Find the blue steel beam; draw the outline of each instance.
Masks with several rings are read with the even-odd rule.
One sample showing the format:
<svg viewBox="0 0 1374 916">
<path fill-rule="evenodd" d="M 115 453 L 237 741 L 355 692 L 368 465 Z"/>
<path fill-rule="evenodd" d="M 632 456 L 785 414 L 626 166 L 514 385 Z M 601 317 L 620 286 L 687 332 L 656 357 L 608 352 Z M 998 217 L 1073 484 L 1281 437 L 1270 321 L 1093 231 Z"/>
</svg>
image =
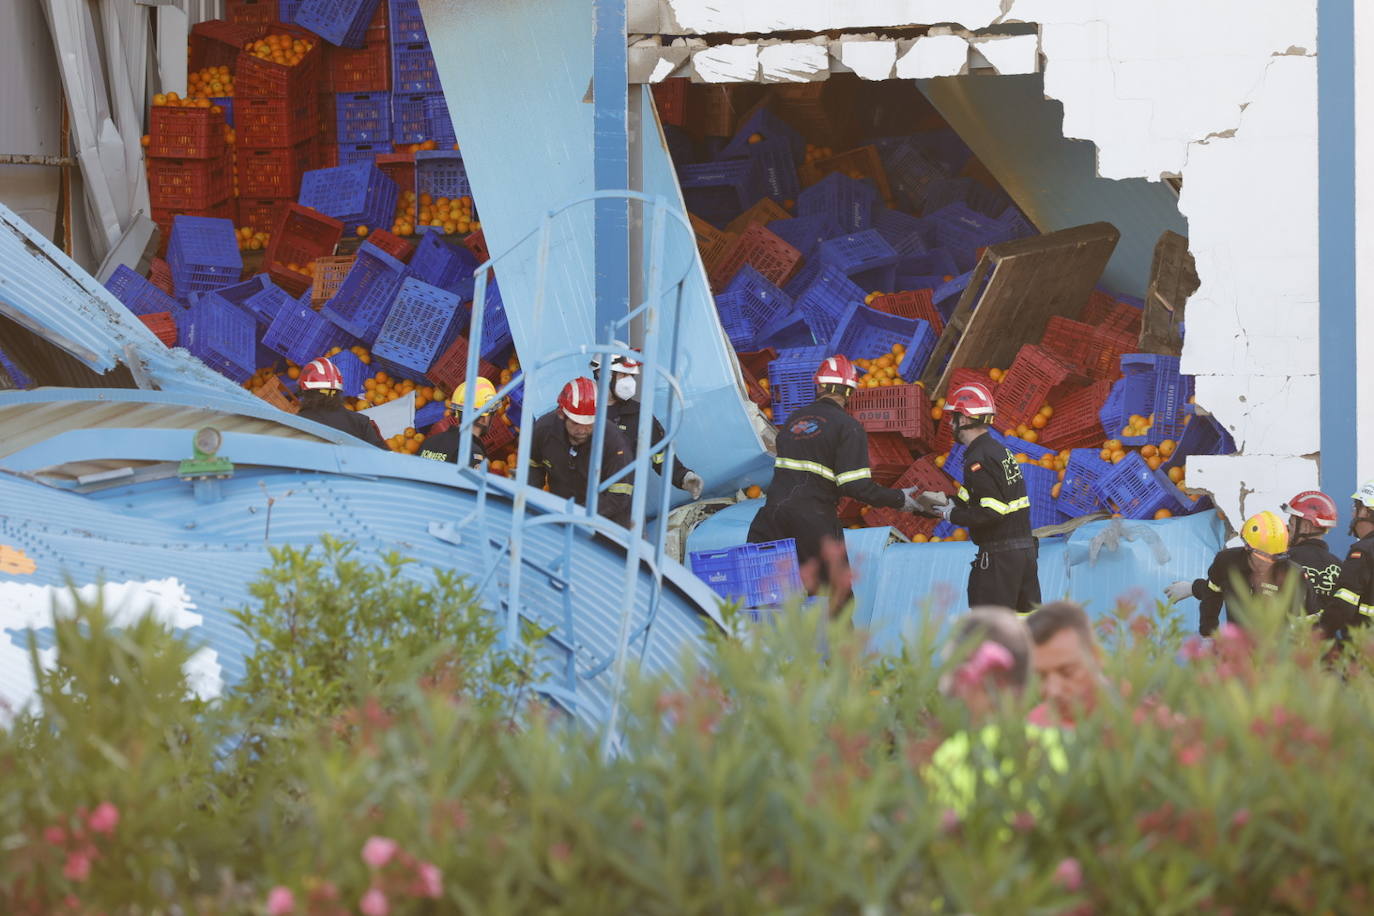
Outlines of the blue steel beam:
<svg viewBox="0 0 1374 916">
<path fill-rule="evenodd" d="M 1319 470 L 1321 487 L 1335 499 L 1346 522 L 1350 512 L 1350 495 L 1356 487 L 1358 437 L 1356 300 L 1355 113 L 1354 0 L 1318 0 L 1319 171 L 1319 235 L 1320 453 Z M 1349 542 L 1343 526 L 1336 527 L 1332 547 L 1340 553 Z"/>
<path fill-rule="evenodd" d="M 596 191 L 629 190 L 627 13 L 625 0 L 592 0 L 594 69 L 592 82 L 594 130 L 594 186 Z M 609 198 L 595 202 L 595 250 L 596 280 L 595 333 L 597 339 L 610 339 L 609 325 L 627 312 L 629 300 L 628 252 L 629 248 L 628 200 Z"/>
</svg>

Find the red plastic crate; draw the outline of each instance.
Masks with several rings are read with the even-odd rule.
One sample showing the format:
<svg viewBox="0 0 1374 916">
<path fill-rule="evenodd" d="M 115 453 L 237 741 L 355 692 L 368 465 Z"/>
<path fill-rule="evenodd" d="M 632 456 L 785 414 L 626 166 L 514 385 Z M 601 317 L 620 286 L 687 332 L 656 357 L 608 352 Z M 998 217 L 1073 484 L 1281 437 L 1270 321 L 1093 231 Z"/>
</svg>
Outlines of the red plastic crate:
<svg viewBox="0 0 1374 916">
<path fill-rule="evenodd" d="M 402 262 L 408 262 L 415 250 L 414 244 L 387 231 L 378 229 L 371 232 L 366 240 Z"/>
<path fill-rule="evenodd" d="M 661 122 L 681 127 L 685 126 L 687 115 L 687 98 L 690 79 L 683 77 L 665 79 L 652 85 L 652 91 Z"/>
<path fill-rule="evenodd" d="M 1049 319 L 1042 341 L 1043 347 L 1076 367 L 1083 374 L 1092 379 L 1115 380 L 1121 376 L 1120 356 L 1137 351 L 1137 336 L 1128 332 L 1114 330 L 1058 316 Z"/>
<path fill-rule="evenodd" d="M 317 257 L 313 263 L 311 293 L 312 306 L 317 310 L 332 297 L 352 267 L 356 259 L 356 255 Z"/>
<path fill-rule="evenodd" d="M 737 354 L 742 367 L 752 374 L 757 378 L 766 378 L 768 373 L 768 366 L 778 355 L 777 351 L 771 346 L 762 350 L 749 352 L 742 352 Z"/>
<path fill-rule="evenodd" d="M 152 258 L 148 278 L 153 285 L 169 295 L 175 295 L 172 274 L 169 264 L 162 257 Z"/>
<path fill-rule="evenodd" d="M 479 265 L 484 263 L 490 260 L 489 250 L 485 241 L 484 233 L 481 229 L 468 235 L 462 240 L 464 245 L 477 256 Z"/>
<path fill-rule="evenodd" d="M 482 443 L 489 460 L 503 459 L 515 448 L 516 442 L 515 432 L 505 417 L 498 414 L 491 417 L 487 430 L 481 436 Z"/>
<path fill-rule="evenodd" d="M 918 535 L 924 535 L 927 539 L 932 535 L 939 520 L 920 516 L 900 510 L 883 507 L 872 507 L 862 517 L 866 528 L 889 526 L 897 529 L 909 540 L 915 541 Z"/>
<path fill-rule="evenodd" d="M 216 113 L 210 109 L 156 106 L 151 109 L 149 136 L 150 142 L 145 152 L 147 156 L 189 159 L 211 159 L 222 155 L 225 150 L 225 120 L 222 112 Z"/>
<path fill-rule="evenodd" d="M 1117 301 L 1110 295 L 1100 290 L 1094 290 L 1082 312 L 1081 320 L 1085 323 L 1107 330 L 1135 334 L 1139 333 L 1143 311 L 1125 303 Z"/>
<path fill-rule="evenodd" d="M 942 492 L 953 496 L 957 491 L 960 485 L 942 469 L 936 465 L 934 455 L 927 455 L 917 460 L 894 482 L 893 487 L 900 489 L 919 487 L 923 491 Z"/>
<path fill-rule="evenodd" d="M 1104 439 L 1099 413 L 1111 390 L 1112 383 L 1104 380 L 1094 382 L 1056 400 L 1052 405 L 1054 412 L 1050 420 L 1039 436 L 1040 444 L 1057 450 L 1099 446 Z"/>
<path fill-rule="evenodd" d="M 827 175 L 836 172 L 860 180 L 867 180 L 873 183 L 884 201 L 891 201 L 891 193 L 885 168 L 876 147 L 864 146 L 804 165 L 799 170 L 799 177 L 803 186 L 814 185 Z"/>
<path fill-rule="evenodd" d="M 239 217 L 237 225 L 244 226 L 270 233 L 275 226 L 281 210 L 289 200 L 285 199 L 270 198 L 266 199 L 253 199 L 241 198 L 238 202 Z"/>
<path fill-rule="evenodd" d="M 763 226 L 751 225 L 735 239 L 711 270 L 710 277 L 712 289 L 717 292 L 723 291 L 742 265 L 748 263 L 773 284 L 781 288 L 790 280 L 800 264 L 802 255 L 799 250 L 785 242 Z"/>
<path fill-rule="evenodd" d="M 996 424 L 999 429 L 1011 428 L 1031 421 L 1043 405 L 1051 399 L 1051 392 L 1058 386 L 1071 379 L 1075 375 L 1073 366 L 1038 345 L 1027 344 L 1022 346 L 995 395 L 997 410 Z"/>
<path fill-rule="evenodd" d="M 922 388 L 914 384 L 875 388 L 865 388 L 855 391 L 846 409 L 870 432 L 894 432 L 900 434 L 909 441 L 928 442 L 934 437 L 929 404 Z"/>
<path fill-rule="evenodd" d="M 304 269 L 317 258 L 332 255 L 343 233 L 343 224 L 339 221 L 294 203 L 289 203 L 281 212 L 273 229 L 265 259 L 271 279 L 294 296 L 300 296 L 313 283 L 310 274 L 291 270 L 287 265 L 293 262 Z"/>
<path fill-rule="evenodd" d="M 848 497 L 841 497 L 837 504 L 837 516 L 843 524 L 858 524 L 862 522 L 864 504 Z"/>
<path fill-rule="evenodd" d="M 245 25 L 258 26 L 264 29 L 277 19 L 277 0 L 225 0 L 225 9 L 226 19 L 233 23 Z"/>
<path fill-rule="evenodd" d="M 327 47 L 325 53 L 326 90 L 334 93 L 390 91 L 390 42 L 383 36 L 380 40 L 368 40 L 364 47 L 359 49 Z"/>
<path fill-rule="evenodd" d="M 166 347 L 170 348 L 176 346 L 177 336 L 177 328 L 173 316 L 168 312 L 156 313 L 138 316 L 141 321 L 153 332 Z"/>
<path fill-rule="evenodd" d="M 314 137 L 318 131 L 319 111 L 315 87 L 308 87 L 287 97 L 236 97 L 234 108 L 235 128 L 238 145 L 257 148 L 291 148 Z"/>
<path fill-rule="evenodd" d="M 237 22 L 226 20 L 206 20 L 198 23 L 192 27 L 189 42 L 188 71 L 193 72 L 209 67 L 228 66 L 232 69 L 236 67 L 238 55 L 246 43 L 263 36 L 268 22 Z"/>
<path fill-rule="evenodd" d="M 450 393 L 465 380 L 467 367 L 467 338 L 459 334 L 444 352 L 434 360 L 426 374 L 431 381 L 443 387 Z M 478 373 L 500 387 L 500 369 L 487 361 L 480 359 Z"/>
<path fill-rule="evenodd" d="M 868 304 L 876 310 L 910 319 L 918 319 L 927 321 L 937 336 L 943 332 L 943 319 L 933 302 L 933 290 L 922 289 L 891 293 L 876 297 Z"/>
<path fill-rule="evenodd" d="M 868 450 L 873 479 L 882 486 L 889 486 L 909 468 L 913 460 L 913 456 L 902 435 L 894 432 L 874 432 L 868 434 Z"/>
<path fill-rule="evenodd" d="M 151 206 L 160 209 L 204 209 L 228 200 L 233 194 L 233 171 L 231 158 L 227 150 L 222 156 L 209 159 L 181 159 L 150 157 L 146 159 L 149 196 Z"/>
<path fill-rule="evenodd" d="M 759 384 L 756 376 L 745 367 L 741 369 L 745 380 L 748 397 L 761 409 L 771 406 L 771 395 Z"/>
<path fill-rule="evenodd" d="M 396 183 L 403 192 L 408 189 L 413 190 L 415 186 L 415 153 L 394 153 L 383 153 L 375 157 L 374 162 L 379 169 Z"/>
<path fill-rule="evenodd" d="M 315 43 L 298 65 L 288 66 L 258 57 L 247 51 L 240 52 L 235 77 L 236 102 L 238 98 L 300 98 L 302 94 L 319 92 L 322 75 L 322 40 L 303 30 L 295 29 L 276 23 L 268 31 L 272 33 L 299 33 Z"/>
<path fill-rule="evenodd" d="M 240 146 L 237 151 L 238 190 L 240 198 L 257 199 L 295 199 L 298 195 L 303 174 L 317 167 L 317 152 L 314 140 L 306 140 L 289 147 L 255 147 L 250 145 Z"/>
</svg>

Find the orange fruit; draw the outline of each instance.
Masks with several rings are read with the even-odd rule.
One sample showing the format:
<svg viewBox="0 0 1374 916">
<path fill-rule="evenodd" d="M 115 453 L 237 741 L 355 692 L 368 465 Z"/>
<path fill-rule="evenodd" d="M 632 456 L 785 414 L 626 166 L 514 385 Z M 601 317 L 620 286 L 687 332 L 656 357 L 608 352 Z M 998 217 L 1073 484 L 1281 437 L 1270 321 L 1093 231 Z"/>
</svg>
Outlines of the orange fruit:
<svg viewBox="0 0 1374 916">
<path fill-rule="evenodd" d="M 918 533 L 912 537 L 912 543 L 925 543 L 929 540 L 928 536 L 922 533 Z"/>
<path fill-rule="evenodd" d="M 1034 430 L 1029 430 L 1024 434 L 1022 438 L 1029 442 L 1034 443 L 1038 443 L 1038 433 Z"/>
<path fill-rule="evenodd" d="M 421 446 L 421 440 L 417 439 L 410 439 L 405 443 L 404 448 L 405 451 L 410 454 L 417 454 Z"/>
<path fill-rule="evenodd" d="M 1053 485 L 1051 489 L 1051 494 L 1052 498 L 1059 498 L 1062 491 L 1062 482 Z"/>
<path fill-rule="evenodd" d="M 288 378 L 295 380 L 299 378 L 300 370 L 298 367 L 293 366 L 287 369 Z"/>
<path fill-rule="evenodd" d="M 947 460 L 947 454 L 943 454 L 936 457 L 935 462 L 937 467 L 943 468 Z"/>
<path fill-rule="evenodd" d="M 939 407 L 935 407 L 931 409 L 930 414 L 933 420 L 937 422 L 941 421 L 943 416 L 943 409 Z"/>
<path fill-rule="evenodd" d="M 491 473 L 502 475 L 506 473 L 507 466 L 506 462 L 499 459 L 490 462 L 489 469 Z"/>
<path fill-rule="evenodd" d="M 756 499 L 761 497 L 763 494 L 762 488 L 757 485 L 751 485 L 746 489 L 745 494 L 748 499 Z"/>
<path fill-rule="evenodd" d="M 949 540 L 956 541 L 966 541 L 970 538 L 967 530 L 962 528 L 958 528 L 950 536 Z"/>
<path fill-rule="evenodd" d="M 1145 459 L 1147 464 L 1152 470 L 1156 470 L 1161 466 L 1163 459 L 1157 455 Z"/>
<path fill-rule="evenodd" d="M 1140 449 L 1140 454 L 1147 459 L 1154 457 L 1159 454 L 1158 450 L 1155 446 L 1147 444 Z"/>
<path fill-rule="evenodd" d="M 1046 417 L 1042 414 L 1038 414 L 1031 420 L 1031 425 L 1035 430 L 1044 429 L 1048 421 Z"/>
<path fill-rule="evenodd" d="M 1125 459 L 1127 453 L 1123 450 L 1116 450 L 1111 453 L 1111 460 L 1113 464 L 1118 463 Z"/>
<path fill-rule="evenodd" d="M 1162 441 L 1158 447 L 1158 453 L 1166 458 L 1172 457 L 1176 447 L 1176 443 L 1172 440 L 1167 439 Z"/>
<path fill-rule="evenodd" d="M 1153 517 L 1156 521 L 1173 517 L 1173 513 L 1167 509 L 1160 509 L 1154 515 Z"/>
<path fill-rule="evenodd" d="M 1176 466 L 1169 469 L 1167 473 L 1171 481 L 1176 484 L 1182 483 L 1184 479 L 1184 468 L 1181 466 Z"/>
</svg>

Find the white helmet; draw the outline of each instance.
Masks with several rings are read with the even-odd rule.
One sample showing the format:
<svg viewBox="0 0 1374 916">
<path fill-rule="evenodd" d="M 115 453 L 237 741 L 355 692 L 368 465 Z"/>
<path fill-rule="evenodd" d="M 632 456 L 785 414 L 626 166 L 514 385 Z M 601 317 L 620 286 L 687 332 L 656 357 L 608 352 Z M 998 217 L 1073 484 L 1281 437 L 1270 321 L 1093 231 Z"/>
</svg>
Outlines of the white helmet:
<svg viewBox="0 0 1374 916">
<path fill-rule="evenodd" d="M 1374 509 L 1374 479 L 1364 483 L 1359 490 L 1352 494 L 1352 499 L 1367 508 Z"/>
</svg>

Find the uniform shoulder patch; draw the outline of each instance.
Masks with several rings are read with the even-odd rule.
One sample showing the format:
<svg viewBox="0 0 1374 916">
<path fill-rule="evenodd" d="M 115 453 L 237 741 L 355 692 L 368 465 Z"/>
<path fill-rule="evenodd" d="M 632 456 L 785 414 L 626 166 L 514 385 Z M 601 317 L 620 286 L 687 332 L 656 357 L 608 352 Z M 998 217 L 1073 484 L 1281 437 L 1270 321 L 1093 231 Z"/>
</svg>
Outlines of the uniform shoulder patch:
<svg viewBox="0 0 1374 916">
<path fill-rule="evenodd" d="M 970 470 L 973 472 L 981 471 L 982 467 L 981 463 L 976 462 L 971 466 Z"/>
<path fill-rule="evenodd" d="M 1358 550 L 1351 550 L 1349 556 L 1351 559 L 1362 557 L 1362 552 Z"/>
</svg>

